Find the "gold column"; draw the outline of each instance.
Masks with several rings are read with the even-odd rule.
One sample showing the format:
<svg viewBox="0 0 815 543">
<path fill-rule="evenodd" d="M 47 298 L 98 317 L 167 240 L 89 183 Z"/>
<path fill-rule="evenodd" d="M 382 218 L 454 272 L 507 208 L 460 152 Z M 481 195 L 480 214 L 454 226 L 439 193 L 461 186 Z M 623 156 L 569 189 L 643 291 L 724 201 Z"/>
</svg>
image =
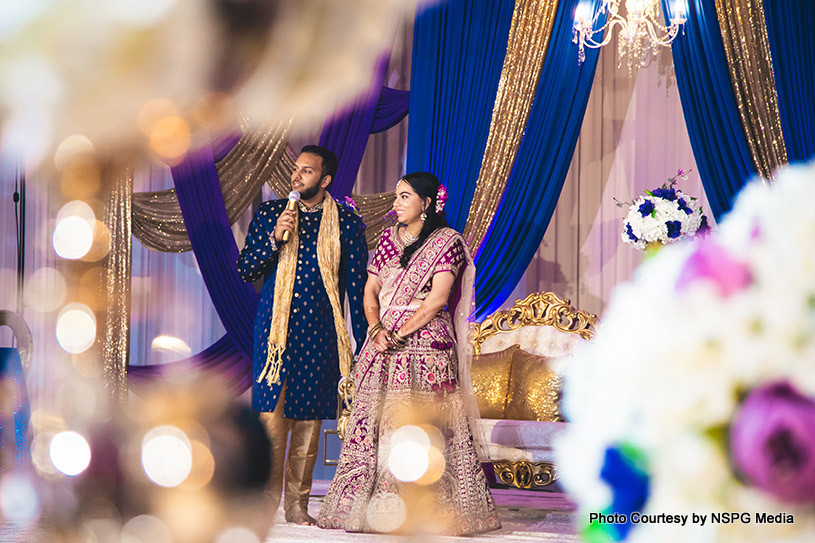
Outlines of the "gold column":
<svg viewBox="0 0 815 543">
<path fill-rule="evenodd" d="M 523 136 L 538 83 L 559 2 L 543 0 L 516 0 L 508 41 L 506 54 L 499 83 L 484 155 L 464 234 L 472 252 L 476 252 L 488 229 L 503 195 Z"/>
<path fill-rule="evenodd" d="M 110 232 L 111 245 L 106 260 L 106 293 L 105 336 L 103 348 L 105 382 L 115 404 L 123 402 L 127 399 L 127 368 L 129 356 L 129 324 L 130 320 L 132 263 L 131 254 L 131 201 L 133 181 L 133 171 L 131 167 L 118 165 L 110 168 L 111 181 L 108 204 L 106 208 L 105 223 Z"/>
<path fill-rule="evenodd" d="M 716 0 L 715 4 L 734 91 L 745 136 L 758 172 L 766 179 L 771 179 L 772 174 L 779 165 L 788 163 L 788 159 L 782 129 L 763 6 L 763 0 Z"/>
</svg>

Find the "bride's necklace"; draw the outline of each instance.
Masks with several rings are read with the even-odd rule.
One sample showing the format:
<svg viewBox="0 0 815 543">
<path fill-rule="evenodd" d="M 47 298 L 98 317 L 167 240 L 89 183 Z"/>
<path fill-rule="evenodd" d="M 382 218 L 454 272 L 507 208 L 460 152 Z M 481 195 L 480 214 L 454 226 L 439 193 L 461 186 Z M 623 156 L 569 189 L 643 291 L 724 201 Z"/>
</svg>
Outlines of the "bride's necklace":
<svg viewBox="0 0 815 543">
<path fill-rule="evenodd" d="M 415 242 L 419 239 L 419 236 L 412 236 L 409 231 L 406 227 L 404 231 L 404 236 L 405 242 L 409 245 L 410 245 Z"/>
</svg>

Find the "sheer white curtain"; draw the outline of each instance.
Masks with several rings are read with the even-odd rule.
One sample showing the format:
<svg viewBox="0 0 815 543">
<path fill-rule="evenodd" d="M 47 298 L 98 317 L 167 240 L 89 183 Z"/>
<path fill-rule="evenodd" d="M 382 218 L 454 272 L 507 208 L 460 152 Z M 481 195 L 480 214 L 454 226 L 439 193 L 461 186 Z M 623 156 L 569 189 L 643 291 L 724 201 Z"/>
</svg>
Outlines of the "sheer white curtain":
<svg viewBox="0 0 815 543">
<path fill-rule="evenodd" d="M 54 282 L 45 282 L 39 279 L 60 268 L 60 260 L 55 254 L 52 243 L 54 225 L 59 203 L 59 194 L 41 175 L 28 173 L 26 183 L 25 281 L 27 292 L 22 315 L 31 330 L 33 339 L 31 364 L 26 375 L 28 394 L 33 408 L 46 407 L 54 401 L 58 385 L 52 377 L 63 367 L 70 362 L 70 357 L 58 345 L 55 334 L 56 318 L 65 301 L 65 291 L 57 288 Z M 17 248 L 15 206 L 13 195 L 21 166 L 16 158 L 0 150 L 0 309 L 17 311 Z M 4 326 L 0 328 L 0 346 L 8 347 L 13 345 L 13 335 L 8 327 Z"/>
<path fill-rule="evenodd" d="M 504 307 L 532 292 L 548 290 L 571 300 L 574 306 L 601 315 L 615 286 L 630 279 L 643 254 L 621 240 L 622 221 L 628 207 L 618 208 L 614 200 L 631 201 L 648 189 L 657 188 L 680 169 L 691 170 L 688 181 L 680 181 L 679 188 L 688 194 L 699 198 L 712 224 L 708 206 L 694 160 L 674 76 L 670 50 L 662 49 L 659 58 L 630 75 L 625 67 L 617 68 L 617 46 L 612 43 L 602 49 L 593 87 L 577 146 L 556 210 L 537 254 Z"/>
<path fill-rule="evenodd" d="M 219 339 L 225 332 L 214 308 L 192 251 L 181 253 L 163 253 L 145 249 L 134 236 L 132 246 L 132 295 L 130 363 L 136 365 L 163 363 L 185 358 L 199 352 Z M 159 165 L 141 168 L 134 176 L 134 192 L 165 190 L 173 186 L 169 168 Z M 153 342 L 159 335 L 179 339 L 183 342 Z"/>
</svg>

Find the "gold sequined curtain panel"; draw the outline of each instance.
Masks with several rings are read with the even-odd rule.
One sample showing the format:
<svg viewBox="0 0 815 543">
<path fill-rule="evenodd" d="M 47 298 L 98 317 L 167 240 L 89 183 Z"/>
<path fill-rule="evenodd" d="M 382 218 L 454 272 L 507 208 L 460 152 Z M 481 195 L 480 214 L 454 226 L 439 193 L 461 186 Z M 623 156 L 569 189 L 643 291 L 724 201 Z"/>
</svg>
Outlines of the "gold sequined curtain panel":
<svg viewBox="0 0 815 543">
<path fill-rule="evenodd" d="M 290 122 L 263 132 L 245 132 L 234 148 L 216 166 L 230 223 L 234 223 L 245 211 L 258 193 L 263 183 L 267 182 L 277 196 L 284 197 L 290 192 L 290 177 L 294 167 L 295 155 L 287 143 Z M 162 191 L 138 193 L 133 194 L 132 213 L 133 233 L 145 247 L 162 252 L 184 252 L 192 249 L 186 230 L 175 189 Z M 394 191 L 370 195 L 352 195 L 368 228 L 365 235 L 370 249 L 374 248 L 381 234 L 393 221 L 385 218 L 391 209 L 394 198 Z"/>
<path fill-rule="evenodd" d="M 766 179 L 770 179 L 774 170 L 779 166 L 788 162 L 787 152 L 783 135 L 774 76 L 764 13 L 763 0 L 716 0 L 715 4 L 734 91 L 744 132 L 758 172 Z"/>
<path fill-rule="evenodd" d="M 263 183 L 270 179 L 280 178 L 287 183 L 291 173 L 281 166 L 281 157 L 285 155 L 290 122 L 285 122 L 264 132 L 246 132 L 235 146 L 216 166 L 230 223 L 234 223 L 245 211 L 254 199 Z M 133 233 L 145 247 L 162 252 L 184 252 L 192 249 L 185 227 L 175 189 L 162 191 L 137 193 L 133 194 Z"/>
<path fill-rule="evenodd" d="M 395 191 L 366 195 L 352 194 L 352 198 L 357 205 L 363 221 L 367 225 L 366 232 L 366 240 L 370 251 L 374 249 L 383 231 L 393 223 L 395 219 L 386 217 L 392 208 L 395 197 Z M 283 196 L 287 195 L 290 190 L 290 174 L 294 169 L 295 154 L 290 150 L 281 156 L 279 168 L 283 171 L 290 172 L 285 176 L 275 176 L 269 178 L 269 185 L 276 194 Z"/>
<path fill-rule="evenodd" d="M 507 184 L 527 122 L 539 79 L 552 29 L 558 2 L 547 0 L 516 0 L 512 18 L 506 53 L 498 88 L 485 150 L 473 199 L 464 233 L 473 253 L 477 251 L 492 221 Z"/>
<path fill-rule="evenodd" d="M 105 217 L 105 224 L 110 232 L 111 245 L 105 264 L 106 309 L 105 320 L 105 334 L 103 348 L 104 371 L 106 386 L 115 403 L 122 404 L 127 398 L 127 368 L 129 356 L 129 333 L 132 265 L 131 252 L 131 201 L 133 177 L 133 169 L 126 166 L 114 166 L 108 174 L 112 179 Z"/>
</svg>

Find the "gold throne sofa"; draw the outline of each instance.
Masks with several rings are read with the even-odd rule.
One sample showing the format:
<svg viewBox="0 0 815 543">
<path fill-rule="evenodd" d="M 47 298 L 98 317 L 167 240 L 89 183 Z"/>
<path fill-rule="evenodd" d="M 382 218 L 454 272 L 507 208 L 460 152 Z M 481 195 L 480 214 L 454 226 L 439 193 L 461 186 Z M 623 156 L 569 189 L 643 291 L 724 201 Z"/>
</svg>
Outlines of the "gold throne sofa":
<svg viewBox="0 0 815 543">
<path fill-rule="evenodd" d="M 580 342 L 593 339 L 598 316 L 573 308 L 569 302 L 549 292 L 531 294 L 508 309 L 496 312 L 474 326 L 472 339 L 475 356 L 472 369 L 473 384 L 481 416 L 479 423 L 481 433 L 486 439 L 497 482 L 525 489 L 545 489 L 556 481 L 557 477 L 552 440 L 566 425 L 560 411 L 561 375 L 574 349 Z"/>
</svg>

